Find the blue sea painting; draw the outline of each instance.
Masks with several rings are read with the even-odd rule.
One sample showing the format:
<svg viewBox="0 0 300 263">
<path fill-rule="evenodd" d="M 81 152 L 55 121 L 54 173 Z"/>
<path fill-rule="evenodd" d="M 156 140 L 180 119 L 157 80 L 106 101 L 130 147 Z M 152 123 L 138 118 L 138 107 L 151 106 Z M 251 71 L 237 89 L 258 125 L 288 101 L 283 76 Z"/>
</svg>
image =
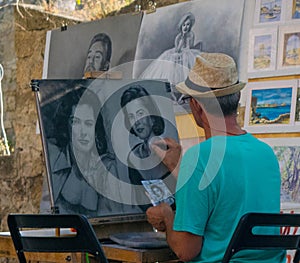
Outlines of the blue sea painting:
<svg viewBox="0 0 300 263">
<path fill-rule="evenodd" d="M 289 122 L 290 118 L 291 105 L 292 97 L 292 87 L 286 87 L 284 88 L 276 88 L 266 89 L 252 90 L 252 115 L 249 124 L 274 124 L 285 123 Z"/>
<path fill-rule="evenodd" d="M 281 17 L 281 12 L 282 0 L 261 0 L 260 13 L 259 23 L 271 22 L 280 21 Z"/>
</svg>

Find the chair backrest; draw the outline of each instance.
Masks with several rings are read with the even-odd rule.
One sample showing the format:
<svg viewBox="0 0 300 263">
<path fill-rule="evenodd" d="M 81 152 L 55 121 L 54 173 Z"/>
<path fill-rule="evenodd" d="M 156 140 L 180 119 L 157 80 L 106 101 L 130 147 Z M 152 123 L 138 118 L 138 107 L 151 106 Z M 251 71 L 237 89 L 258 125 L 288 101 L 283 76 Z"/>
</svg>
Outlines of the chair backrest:
<svg viewBox="0 0 300 263">
<path fill-rule="evenodd" d="M 280 232 L 278 228 L 278 235 L 270 234 L 266 233 L 260 234 L 256 234 L 252 232 L 255 227 L 296 227 L 300 226 L 300 214 L 291 214 L 257 213 L 246 213 L 240 220 L 237 226 L 229 244 L 227 248 L 223 258 L 222 263 L 228 263 L 234 254 L 241 250 L 247 250 L 245 249 L 255 250 L 259 250 L 263 249 L 266 250 L 270 249 L 281 250 L 296 250 L 293 262 L 299 263 L 300 257 L 300 235 L 296 233 L 292 235 L 280 235 Z"/>
<path fill-rule="evenodd" d="M 107 259 L 101 247 L 101 245 L 91 225 L 88 220 L 84 215 L 74 214 L 69 214 L 65 215 L 61 214 L 9 214 L 7 219 L 10 232 L 20 263 L 26 263 L 24 252 L 83 252 L 91 254 L 96 257 L 96 260 L 102 263 L 108 263 Z M 56 234 L 58 230 L 62 230 L 60 235 Z M 67 235 L 62 233 L 63 230 L 68 231 Z M 74 229 L 73 233 L 70 229 Z"/>
</svg>

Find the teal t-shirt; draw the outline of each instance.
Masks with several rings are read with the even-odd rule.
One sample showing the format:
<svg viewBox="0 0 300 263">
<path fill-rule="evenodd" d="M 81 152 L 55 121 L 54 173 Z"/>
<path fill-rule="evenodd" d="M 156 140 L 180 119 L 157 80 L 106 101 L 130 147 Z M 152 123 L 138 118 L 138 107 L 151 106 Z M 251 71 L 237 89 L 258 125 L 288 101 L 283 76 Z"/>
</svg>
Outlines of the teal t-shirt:
<svg viewBox="0 0 300 263">
<path fill-rule="evenodd" d="M 176 188 L 176 212 L 173 229 L 177 231 L 184 231 L 203 236 L 203 246 L 200 254 L 192 262 L 221 262 L 228 244 L 240 218 L 247 212 L 280 212 L 280 174 L 278 162 L 271 148 L 266 144 L 260 141 L 250 134 L 236 136 L 216 136 L 190 148 L 185 154 L 182 160 Z M 244 262 L 275 263 L 285 262 L 285 251 L 254 251 L 246 250 L 236 254 L 231 262 Z"/>
</svg>

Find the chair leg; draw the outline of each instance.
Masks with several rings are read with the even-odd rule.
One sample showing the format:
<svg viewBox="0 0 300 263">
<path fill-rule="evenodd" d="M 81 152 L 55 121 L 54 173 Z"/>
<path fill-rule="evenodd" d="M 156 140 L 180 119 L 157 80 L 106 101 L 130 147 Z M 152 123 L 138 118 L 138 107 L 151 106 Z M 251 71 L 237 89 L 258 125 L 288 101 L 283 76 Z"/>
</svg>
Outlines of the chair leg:
<svg viewBox="0 0 300 263">
<path fill-rule="evenodd" d="M 293 258 L 293 263 L 299 263 L 300 259 L 300 249 L 297 249 L 295 253 L 294 260 Z"/>
</svg>

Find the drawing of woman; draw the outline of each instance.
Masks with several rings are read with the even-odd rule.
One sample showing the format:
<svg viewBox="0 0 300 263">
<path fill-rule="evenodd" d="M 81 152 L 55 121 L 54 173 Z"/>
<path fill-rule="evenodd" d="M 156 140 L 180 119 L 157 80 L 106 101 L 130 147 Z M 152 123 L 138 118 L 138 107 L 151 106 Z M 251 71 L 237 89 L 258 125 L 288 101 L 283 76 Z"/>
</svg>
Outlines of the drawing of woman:
<svg viewBox="0 0 300 263">
<path fill-rule="evenodd" d="M 195 22 L 195 17 L 190 11 L 181 18 L 178 24 L 178 30 L 179 32 L 175 38 L 174 47 L 165 51 L 156 59 L 152 62 L 140 76 L 140 78 L 145 79 L 167 79 L 174 85 L 185 80 L 188 74 L 189 70 L 195 63 L 196 56 L 200 55 L 200 50 L 195 49 L 194 40 L 195 37 L 192 28 Z"/>
</svg>

